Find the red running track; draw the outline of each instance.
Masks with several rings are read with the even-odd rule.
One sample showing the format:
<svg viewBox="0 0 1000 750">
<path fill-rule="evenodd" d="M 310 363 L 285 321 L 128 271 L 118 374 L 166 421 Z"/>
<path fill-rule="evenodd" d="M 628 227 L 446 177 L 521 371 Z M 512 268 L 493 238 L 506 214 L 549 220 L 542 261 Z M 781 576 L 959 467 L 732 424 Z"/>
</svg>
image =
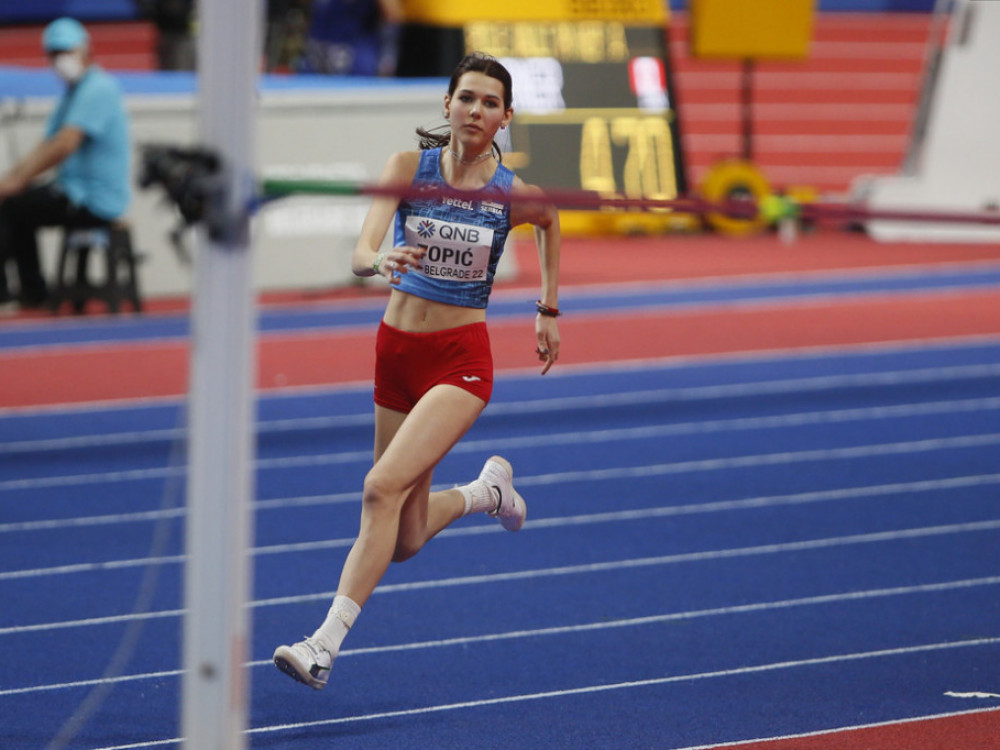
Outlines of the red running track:
<svg viewBox="0 0 1000 750">
<path fill-rule="evenodd" d="M 1000 291 L 962 291 L 805 301 L 783 301 L 731 307 L 722 306 L 660 312 L 567 315 L 560 320 L 564 366 L 608 362 L 915 341 L 1000 334 Z M 566 240 L 562 277 L 566 285 L 668 280 L 676 281 L 756 275 L 858 271 L 862 269 L 997 261 L 1000 251 L 996 246 L 880 245 L 860 236 L 820 233 L 788 247 L 769 236 L 740 241 L 711 237 Z M 134 342 L 99 346 L 48 348 L 0 353 L 0 372 L 5 373 L 0 408 L 181 396 L 187 387 L 188 353 L 187 342 Z M 367 331 L 298 333 L 262 336 L 258 343 L 258 387 L 265 390 L 369 381 L 372 372 L 374 330 Z M 532 315 L 526 314 L 523 320 L 490 322 L 498 371 L 535 367 Z M 520 243 L 518 282 L 499 286 L 524 289 L 528 300 L 539 280 L 531 246 Z"/>
<path fill-rule="evenodd" d="M 801 737 L 731 744 L 724 747 L 734 750 L 996 750 L 1000 736 L 1000 710 L 985 711 L 871 727 L 843 730 Z"/>
<path fill-rule="evenodd" d="M 965 293 L 817 304 L 782 305 L 702 311 L 566 318 L 560 327 L 564 345 L 560 365 L 571 365 L 819 347 L 831 347 L 1000 334 L 1000 293 Z M 183 395 L 186 390 L 188 358 L 186 343 L 119 345 L 0 356 L 6 383 L 0 398 L 0 408 Z M 374 330 L 362 333 L 325 333 L 263 338 L 258 345 L 258 387 L 264 390 L 367 381 L 374 369 Z M 489 325 L 498 371 L 533 367 L 535 342 L 531 315 L 520 322 Z"/>
</svg>

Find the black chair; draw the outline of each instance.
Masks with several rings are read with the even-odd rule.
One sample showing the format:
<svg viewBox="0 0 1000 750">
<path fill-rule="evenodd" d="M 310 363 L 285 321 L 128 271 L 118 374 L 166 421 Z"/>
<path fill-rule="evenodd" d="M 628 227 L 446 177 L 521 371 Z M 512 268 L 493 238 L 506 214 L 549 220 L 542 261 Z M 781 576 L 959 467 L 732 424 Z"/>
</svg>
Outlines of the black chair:
<svg viewBox="0 0 1000 750">
<path fill-rule="evenodd" d="M 136 268 L 137 260 L 132 244 L 130 228 L 124 221 L 116 221 L 102 226 L 81 228 L 77 227 L 65 227 L 55 280 L 49 301 L 50 308 L 55 314 L 68 300 L 76 313 L 82 313 L 90 298 L 105 302 L 110 312 L 118 314 L 124 301 L 129 301 L 136 312 L 142 311 Z M 91 282 L 88 273 L 88 260 L 93 251 L 102 252 L 105 257 L 103 283 L 97 284 Z M 72 278 L 68 278 L 69 259 L 74 255 L 76 259 L 75 269 Z"/>
</svg>

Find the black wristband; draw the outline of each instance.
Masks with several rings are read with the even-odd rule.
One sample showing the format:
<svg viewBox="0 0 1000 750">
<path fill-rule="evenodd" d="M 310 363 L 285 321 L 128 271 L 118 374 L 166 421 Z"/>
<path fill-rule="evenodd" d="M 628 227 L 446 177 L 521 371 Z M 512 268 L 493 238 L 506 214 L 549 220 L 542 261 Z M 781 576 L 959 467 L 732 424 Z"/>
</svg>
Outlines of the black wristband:
<svg viewBox="0 0 1000 750">
<path fill-rule="evenodd" d="M 536 309 L 539 314 L 548 317 L 559 317 L 561 313 L 558 308 L 548 306 L 544 304 L 539 300 L 536 303 Z"/>
</svg>

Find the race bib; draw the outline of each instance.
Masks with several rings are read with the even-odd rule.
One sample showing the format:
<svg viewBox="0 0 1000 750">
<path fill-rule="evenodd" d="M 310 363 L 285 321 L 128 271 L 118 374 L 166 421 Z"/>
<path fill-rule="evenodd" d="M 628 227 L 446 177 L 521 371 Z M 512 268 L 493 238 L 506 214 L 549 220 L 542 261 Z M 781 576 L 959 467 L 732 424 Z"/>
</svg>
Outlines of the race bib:
<svg viewBox="0 0 1000 750">
<path fill-rule="evenodd" d="M 407 245 L 423 248 L 425 252 L 420 269 L 426 276 L 449 281 L 465 282 L 485 280 L 493 242 L 494 229 L 474 225 L 444 221 L 417 216 L 407 216 L 405 224 L 405 236 Z"/>
</svg>

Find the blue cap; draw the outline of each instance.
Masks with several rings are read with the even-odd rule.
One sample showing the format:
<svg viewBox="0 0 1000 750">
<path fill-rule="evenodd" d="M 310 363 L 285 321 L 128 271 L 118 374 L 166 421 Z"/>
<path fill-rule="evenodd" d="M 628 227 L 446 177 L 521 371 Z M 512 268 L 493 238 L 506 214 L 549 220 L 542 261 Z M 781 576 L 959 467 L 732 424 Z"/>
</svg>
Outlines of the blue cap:
<svg viewBox="0 0 1000 750">
<path fill-rule="evenodd" d="M 72 18 L 64 17 L 51 22 L 45 29 L 42 38 L 43 49 L 47 52 L 57 52 L 74 50 L 86 44 L 90 38 L 82 24 Z"/>
</svg>

